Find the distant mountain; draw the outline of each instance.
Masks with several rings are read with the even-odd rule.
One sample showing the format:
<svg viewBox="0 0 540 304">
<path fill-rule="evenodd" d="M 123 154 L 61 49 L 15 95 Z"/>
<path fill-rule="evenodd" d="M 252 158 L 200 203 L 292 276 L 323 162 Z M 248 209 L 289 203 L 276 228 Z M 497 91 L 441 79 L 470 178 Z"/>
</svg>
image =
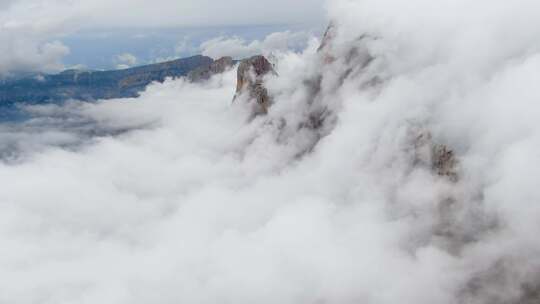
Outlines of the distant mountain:
<svg viewBox="0 0 540 304">
<path fill-rule="evenodd" d="M 187 79 L 192 82 L 201 82 L 209 79 L 216 74 L 220 74 L 225 72 L 234 66 L 239 61 L 234 60 L 230 57 L 222 57 L 222 58 L 215 60 L 212 64 L 208 65 L 204 65 L 198 68 L 193 70 L 187 75 Z"/>
<path fill-rule="evenodd" d="M 212 58 L 198 55 L 192 57 L 161 63 L 121 70 L 97 71 L 68 70 L 55 75 L 37 75 L 0 82 L 0 105 L 9 105 L 17 103 L 30 103 L 59 102 L 71 99 L 87 101 L 102 99 L 136 97 L 149 84 L 155 81 L 162 82 L 168 77 L 177 77 L 186 76 L 193 71 L 198 71 L 210 68 L 214 62 Z"/>
</svg>

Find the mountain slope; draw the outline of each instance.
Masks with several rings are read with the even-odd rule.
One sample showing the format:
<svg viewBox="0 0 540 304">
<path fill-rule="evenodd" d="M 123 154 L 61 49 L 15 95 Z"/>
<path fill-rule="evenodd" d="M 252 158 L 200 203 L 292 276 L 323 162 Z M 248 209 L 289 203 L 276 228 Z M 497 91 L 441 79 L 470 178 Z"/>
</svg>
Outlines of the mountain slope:
<svg viewBox="0 0 540 304">
<path fill-rule="evenodd" d="M 149 84 L 155 81 L 162 82 L 168 77 L 179 77 L 188 75 L 191 71 L 209 66 L 214 62 L 212 58 L 198 55 L 192 57 L 161 63 L 122 70 L 102 71 L 88 71 L 68 70 L 56 75 L 48 75 L 37 77 L 32 77 L 0 83 L 0 104 L 6 105 L 20 102 L 29 103 L 56 102 L 72 99 L 89 101 L 99 99 L 135 97 Z"/>
</svg>

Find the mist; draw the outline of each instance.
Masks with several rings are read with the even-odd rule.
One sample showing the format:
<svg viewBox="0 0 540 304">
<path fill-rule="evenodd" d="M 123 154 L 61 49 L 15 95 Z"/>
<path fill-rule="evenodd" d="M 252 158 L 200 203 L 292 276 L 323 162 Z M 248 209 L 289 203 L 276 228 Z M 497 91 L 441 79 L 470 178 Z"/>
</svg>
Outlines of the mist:
<svg viewBox="0 0 540 304">
<path fill-rule="evenodd" d="M 248 100 L 232 102 L 237 79 L 235 69 L 197 85 L 178 78 L 150 85 L 138 98 L 85 103 L 74 101 L 61 105 L 24 107 L 30 118 L 17 124 L 2 124 L 0 131 L 0 206 L 0 238 L 3 244 L 0 259 L 0 303 L 305 303 L 459 303 L 476 304 L 537 303 L 540 298 L 540 243 L 536 234 L 540 224 L 540 174 L 534 169 L 540 166 L 540 105 L 539 5 L 534 1 L 443 1 L 329 1 L 328 12 L 333 24 L 325 41 L 312 37 L 301 52 L 275 48 L 271 54 L 276 74 L 265 77 L 265 85 L 274 102 L 267 115 L 252 117 Z M 455 158 L 450 174 L 441 174 L 433 164 L 432 146 L 447 147 Z M 260 47 L 233 40 L 234 51 L 249 52 Z"/>
</svg>

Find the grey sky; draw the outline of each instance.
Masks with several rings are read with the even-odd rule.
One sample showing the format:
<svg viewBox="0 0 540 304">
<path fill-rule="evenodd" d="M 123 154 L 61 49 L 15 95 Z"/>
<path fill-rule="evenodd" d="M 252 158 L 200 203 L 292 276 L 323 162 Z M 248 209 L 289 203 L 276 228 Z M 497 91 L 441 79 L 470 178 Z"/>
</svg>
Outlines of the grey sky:
<svg viewBox="0 0 540 304">
<path fill-rule="evenodd" d="M 258 1 L 246 0 L 231 0 L 227 1 L 215 0 L 157 0 L 153 1 L 141 0 L 81 0 L 77 1 L 67 0 L 20 0 L 15 2 L 7 1 L 0 2 L 0 7 L 5 7 L 0 16 L 2 23 L 9 22 L 13 24 L 19 24 L 47 26 L 63 22 L 69 22 L 80 27 L 145 27 L 230 25 L 292 23 L 316 22 L 322 19 L 324 15 L 324 0 L 262 0 Z"/>
</svg>

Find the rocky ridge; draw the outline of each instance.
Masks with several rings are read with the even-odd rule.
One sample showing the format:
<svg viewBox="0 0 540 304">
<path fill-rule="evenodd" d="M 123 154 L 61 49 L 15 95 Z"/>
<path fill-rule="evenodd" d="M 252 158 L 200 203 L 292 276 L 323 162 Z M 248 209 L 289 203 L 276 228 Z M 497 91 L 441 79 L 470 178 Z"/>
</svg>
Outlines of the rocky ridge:
<svg viewBox="0 0 540 304">
<path fill-rule="evenodd" d="M 335 22 L 331 22 L 325 32 L 318 49 L 319 63 L 323 68 L 317 75 L 308 78 L 303 82 L 309 93 L 305 100 L 306 110 L 307 115 L 303 121 L 297 123 L 296 130 L 306 129 L 312 134 L 314 139 L 305 151 L 309 151 L 313 149 L 318 140 L 330 132 L 337 120 L 335 111 L 326 104 L 323 99 L 341 86 L 347 78 L 363 76 L 369 68 L 371 64 L 375 59 L 370 53 L 365 44 L 374 38 L 367 35 L 360 35 L 349 49 L 335 44 L 335 39 L 338 34 L 338 28 Z M 266 86 L 265 79 L 268 75 L 278 76 L 273 66 L 265 56 L 259 55 L 241 61 L 237 73 L 237 85 L 234 100 L 244 97 L 252 107 L 253 116 L 268 114 L 273 99 Z M 434 174 L 454 182 L 458 182 L 458 160 L 453 150 L 445 145 L 435 143 L 429 131 L 418 131 L 416 141 L 413 145 L 419 150 L 427 148 L 428 153 L 423 162 L 428 164 Z M 327 75 L 323 72 L 324 68 L 335 64 L 345 66 L 337 77 L 331 74 L 335 81 L 329 86 L 325 84 Z M 368 76 L 363 78 L 360 88 L 367 89 L 377 88 L 383 81 L 377 76 Z M 288 121 L 282 119 L 280 124 L 286 126 Z"/>
<path fill-rule="evenodd" d="M 257 105 L 253 113 L 266 120 L 268 125 L 275 127 L 279 135 L 276 140 L 285 144 L 293 142 L 300 147 L 299 158 L 317 147 L 320 140 L 331 133 L 338 120 L 339 104 L 332 103 L 335 95 L 345 83 L 366 94 L 378 94 L 389 78 L 387 74 L 381 72 L 384 61 L 371 53 L 369 45 L 377 38 L 364 33 L 345 45 L 338 45 L 339 26 L 333 22 L 328 28 L 318 49 L 315 63 L 319 69 L 314 73 L 307 74 L 300 85 L 306 93 L 298 110 L 304 115 L 296 120 L 282 112 L 272 113 L 273 93 L 266 88 L 267 75 L 275 72 L 266 58 L 259 56 L 242 62 L 238 71 L 237 95 L 248 96 L 247 100 Z M 442 138 L 435 136 L 431 129 L 438 123 L 429 120 L 409 122 L 404 119 L 403 128 L 408 134 L 389 159 L 401 159 L 406 165 L 393 167 L 392 163 L 384 164 L 393 174 L 404 178 L 413 174 L 421 174 L 434 189 L 426 189 L 427 193 L 435 193 L 435 198 L 428 202 L 429 206 L 422 206 L 418 211 L 408 206 L 411 218 L 428 216 L 432 226 L 418 228 L 411 240 L 403 246 L 413 254 L 420 248 L 435 248 L 456 259 L 467 260 L 467 250 L 468 246 L 487 238 L 503 228 L 496 215 L 484 210 L 485 199 L 481 187 L 471 189 L 463 170 L 458 151 Z M 456 292 L 457 303 L 502 304 L 540 303 L 540 279 L 538 275 L 524 275 L 522 269 L 527 262 L 516 261 L 515 257 L 502 254 L 495 259 L 489 259 L 483 271 L 471 273 Z M 397 182 L 389 199 L 394 205 L 401 202 L 395 197 L 403 185 Z M 497 294 L 494 290 L 507 288 L 511 285 L 518 291 L 514 294 Z M 391 209 L 400 209 L 401 206 L 393 205 Z"/>
<path fill-rule="evenodd" d="M 32 104 L 60 102 L 71 99 L 90 101 L 101 99 L 124 98 L 137 97 L 151 82 L 162 82 L 167 78 L 186 77 L 190 72 L 194 82 L 207 78 L 215 72 L 223 71 L 234 64 L 228 59 L 223 59 L 215 62 L 212 58 L 199 55 L 172 61 L 120 70 L 104 71 L 90 71 L 68 70 L 56 75 L 41 75 L 37 77 L 28 77 L 0 83 L 0 105 L 4 106 L 19 103 L 28 103 Z"/>
<path fill-rule="evenodd" d="M 212 76 L 223 73 L 231 69 L 237 62 L 230 57 L 223 57 L 216 60 L 208 65 L 204 65 L 188 73 L 187 79 L 192 82 L 199 82 L 209 80 Z"/>
</svg>

